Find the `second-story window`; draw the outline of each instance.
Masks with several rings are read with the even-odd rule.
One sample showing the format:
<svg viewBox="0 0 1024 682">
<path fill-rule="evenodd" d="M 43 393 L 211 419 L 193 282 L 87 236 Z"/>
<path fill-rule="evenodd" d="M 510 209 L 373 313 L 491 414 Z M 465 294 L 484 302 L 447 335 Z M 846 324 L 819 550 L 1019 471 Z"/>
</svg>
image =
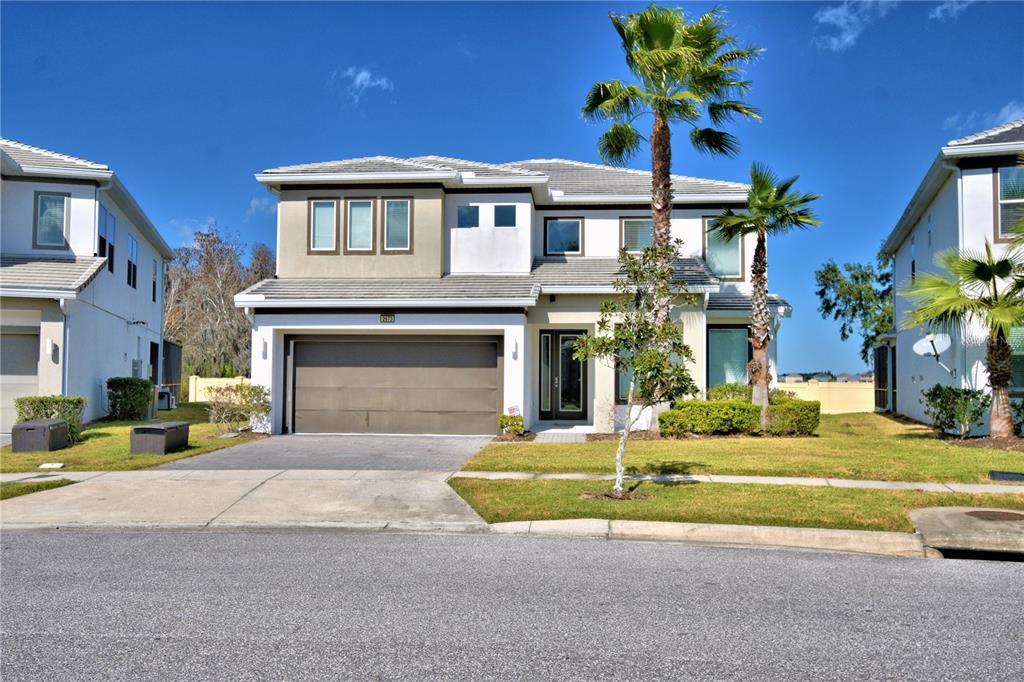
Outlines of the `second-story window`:
<svg viewBox="0 0 1024 682">
<path fill-rule="evenodd" d="M 742 243 L 740 238 L 725 240 L 717 230 L 713 231 L 709 230 L 709 224 L 714 218 L 704 218 L 705 261 L 709 269 L 717 276 L 729 279 L 740 279 L 743 275 L 742 250 Z"/>
<path fill-rule="evenodd" d="M 65 194 L 37 192 L 35 196 L 35 213 L 33 243 L 33 248 L 56 249 L 68 248 L 66 238 L 67 232 L 70 195 Z"/>
<path fill-rule="evenodd" d="M 516 205 L 496 205 L 494 208 L 494 227 L 516 227 Z"/>
<path fill-rule="evenodd" d="M 479 226 L 479 206 L 459 206 L 457 210 L 457 227 L 462 228 L 470 228 Z"/>
<path fill-rule="evenodd" d="M 999 196 L 998 209 L 999 217 L 998 234 L 1002 237 L 1009 236 L 1011 228 L 1024 217 L 1024 166 L 999 168 Z"/>
<path fill-rule="evenodd" d="M 581 218 L 548 218 L 545 222 L 545 255 L 581 255 L 583 239 L 583 222 Z"/>
<path fill-rule="evenodd" d="M 651 246 L 653 242 L 653 220 L 646 218 L 623 218 L 621 231 L 622 239 L 621 247 L 630 252 L 639 252 Z"/>
<path fill-rule="evenodd" d="M 412 238 L 411 203 L 411 199 L 384 199 L 384 251 L 410 251 Z"/>
<path fill-rule="evenodd" d="M 355 199 L 347 201 L 346 237 L 346 251 L 372 253 L 374 249 L 373 208 L 373 201 L 368 199 Z"/>
<path fill-rule="evenodd" d="M 336 252 L 337 246 L 337 213 L 335 200 L 312 200 L 310 204 L 310 251 L 317 251 Z"/>
<path fill-rule="evenodd" d="M 157 299 L 157 291 L 159 268 L 158 262 L 155 258 L 152 262 L 152 290 L 151 294 L 152 302 L 156 303 Z"/>
<path fill-rule="evenodd" d="M 98 227 L 98 246 L 96 256 L 107 257 L 107 268 L 110 273 L 115 272 L 115 262 L 114 258 L 116 237 L 116 217 L 101 204 L 99 208 Z"/>
<path fill-rule="evenodd" d="M 138 245 L 136 240 L 130 233 L 127 238 L 128 248 L 127 269 L 126 278 L 127 284 L 133 288 L 137 288 L 138 250 Z"/>
</svg>

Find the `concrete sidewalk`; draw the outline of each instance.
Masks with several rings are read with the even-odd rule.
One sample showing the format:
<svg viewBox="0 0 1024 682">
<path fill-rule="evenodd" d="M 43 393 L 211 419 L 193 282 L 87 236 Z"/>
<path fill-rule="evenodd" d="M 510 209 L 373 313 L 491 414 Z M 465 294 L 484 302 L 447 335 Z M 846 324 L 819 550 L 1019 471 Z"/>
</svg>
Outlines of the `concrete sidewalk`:
<svg viewBox="0 0 1024 682">
<path fill-rule="evenodd" d="M 77 484 L 0 501 L 0 520 L 3 528 L 106 527 L 212 528 L 223 527 L 334 527 L 368 529 L 457 530 L 483 530 L 487 525 L 446 483 L 449 472 L 350 470 L 146 470 L 121 472 L 71 472 L 43 475 L 4 475 L 3 480 L 39 481 L 66 478 L 81 481 Z"/>
<path fill-rule="evenodd" d="M 817 478 L 715 475 L 626 475 L 625 479 L 631 481 L 647 481 L 659 483 L 717 483 L 740 484 L 794 485 L 827 487 L 896 490 L 914 490 L 932 492 L 1015 494 L 1024 494 L 1024 486 L 1018 485 L 918 482 Z M 573 473 L 500 472 L 476 471 L 458 471 L 452 477 L 498 480 L 614 480 L 614 475 Z"/>
</svg>

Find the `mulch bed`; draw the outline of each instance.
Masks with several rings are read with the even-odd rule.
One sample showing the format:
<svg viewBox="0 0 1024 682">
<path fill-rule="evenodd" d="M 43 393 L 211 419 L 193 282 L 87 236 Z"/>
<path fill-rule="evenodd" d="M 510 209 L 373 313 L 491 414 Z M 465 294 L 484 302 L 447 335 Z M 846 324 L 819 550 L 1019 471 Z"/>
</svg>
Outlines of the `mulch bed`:
<svg viewBox="0 0 1024 682">
<path fill-rule="evenodd" d="M 617 493 L 610 491 L 602 492 L 584 492 L 579 495 L 580 499 L 595 500 L 593 499 L 604 500 L 624 501 L 631 500 L 647 500 L 654 499 L 655 495 L 626 491 L 621 493 Z"/>
<path fill-rule="evenodd" d="M 663 440 L 659 431 L 634 431 L 629 435 L 629 440 Z M 620 433 L 590 433 L 586 435 L 586 440 L 595 442 L 612 441 L 618 441 L 621 435 Z"/>
<path fill-rule="evenodd" d="M 1024 452 L 1024 438 L 1017 437 L 1009 438 L 978 437 L 964 440 L 952 439 L 947 440 L 950 444 L 966 447 L 975 447 L 996 449 L 1014 452 Z"/>
<path fill-rule="evenodd" d="M 504 443 L 525 442 L 529 442 L 536 439 L 537 434 L 532 432 L 526 432 L 525 434 L 519 435 L 508 433 L 504 433 L 496 436 L 492 439 L 491 443 Z"/>
</svg>

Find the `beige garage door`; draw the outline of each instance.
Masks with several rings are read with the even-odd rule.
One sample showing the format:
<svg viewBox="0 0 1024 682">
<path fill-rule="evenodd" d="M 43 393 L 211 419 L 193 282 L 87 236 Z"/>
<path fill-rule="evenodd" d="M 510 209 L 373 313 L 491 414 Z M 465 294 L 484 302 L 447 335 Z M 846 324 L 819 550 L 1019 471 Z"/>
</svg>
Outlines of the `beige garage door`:
<svg viewBox="0 0 1024 682">
<path fill-rule="evenodd" d="M 434 336 L 305 340 L 296 338 L 293 343 L 293 431 L 299 433 L 399 433 L 492 434 L 497 432 L 497 418 L 501 403 L 501 361 L 498 339 L 489 337 L 438 337 Z"/>
<path fill-rule="evenodd" d="M 0 433 L 9 433 L 16 420 L 14 401 L 17 397 L 34 395 L 38 393 L 38 384 L 39 338 L 38 334 L 0 333 Z"/>
</svg>

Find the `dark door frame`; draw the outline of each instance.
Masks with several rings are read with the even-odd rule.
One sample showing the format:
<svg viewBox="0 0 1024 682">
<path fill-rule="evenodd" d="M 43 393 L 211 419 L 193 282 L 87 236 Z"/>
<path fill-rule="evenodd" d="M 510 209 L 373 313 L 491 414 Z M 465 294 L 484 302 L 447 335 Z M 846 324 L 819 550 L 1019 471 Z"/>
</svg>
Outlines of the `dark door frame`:
<svg viewBox="0 0 1024 682">
<path fill-rule="evenodd" d="M 586 360 L 581 361 L 581 410 L 577 412 L 563 412 L 558 407 L 561 369 L 560 336 L 581 336 L 587 333 L 586 330 L 552 328 L 539 330 L 538 341 L 538 404 L 538 419 L 548 421 L 554 420 L 565 421 L 585 421 L 589 418 L 588 401 L 588 382 L 589 366 Z M 545 387 L 542 375 L 543 369 L 543 339 L 546 334 L 552 339 L 549 346 L 550 360 L 549 364 L 550 376 L 549 384 Z M 542 393 L 546 390 L 550 390 L 548 411 L 542 409 Z"/>
</svg>

